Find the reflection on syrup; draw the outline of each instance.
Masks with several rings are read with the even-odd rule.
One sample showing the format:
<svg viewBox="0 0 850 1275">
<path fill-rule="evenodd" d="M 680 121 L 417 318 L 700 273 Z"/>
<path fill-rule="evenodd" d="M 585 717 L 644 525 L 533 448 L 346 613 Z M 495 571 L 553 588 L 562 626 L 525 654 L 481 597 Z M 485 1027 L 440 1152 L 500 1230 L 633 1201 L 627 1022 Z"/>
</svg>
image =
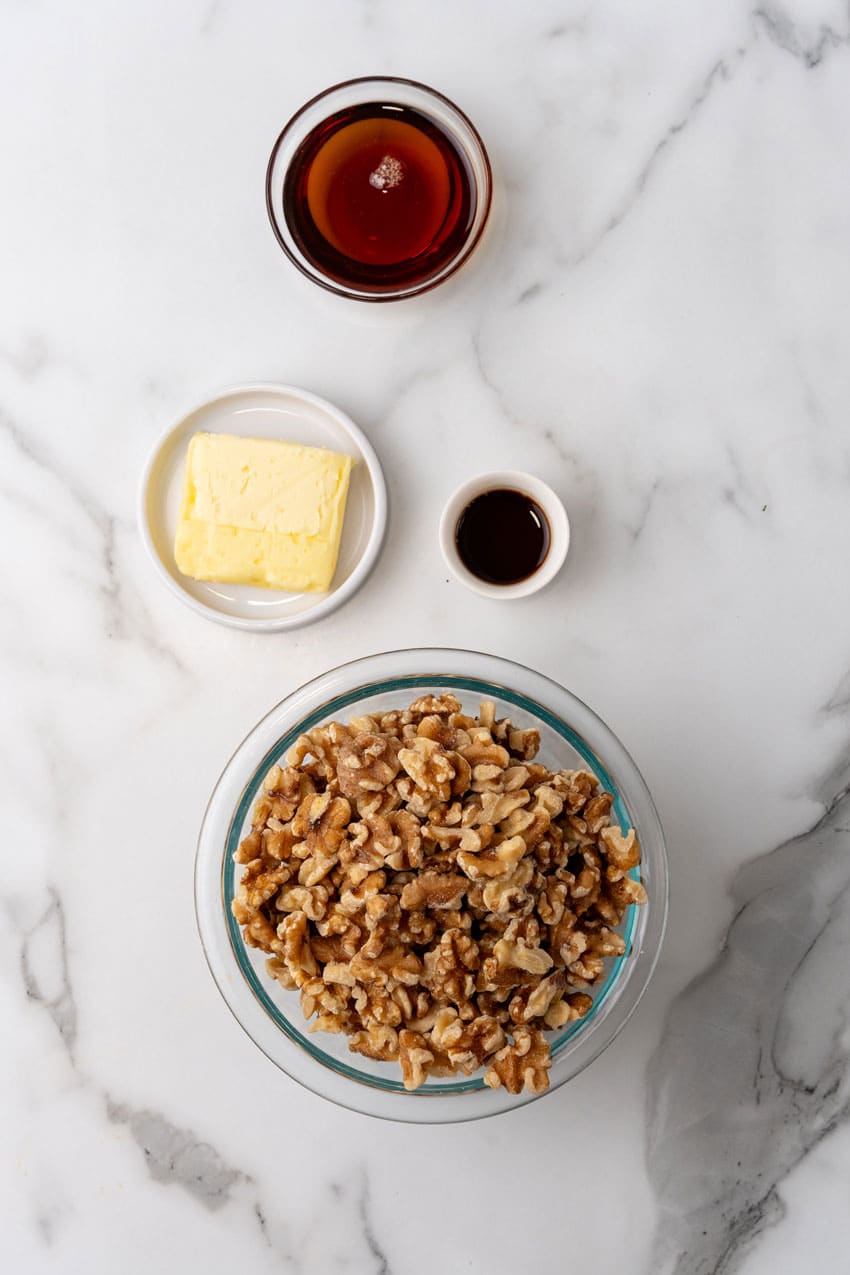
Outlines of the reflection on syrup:
<svg viewBox="0 0 850 1275">
<path fill-rule="evenodd" d="M 505 585 L 514 584 L 526 579 L 542 566 L 548 552 L 550 541 L 549 523 L 543 511 L 529 496 L 517 490 L 502 488 L 485 492 L 473 499 L 460 516 L 455 533 L 456 544 L 461 559 L 470 572 L 487 583 Z"/>
<path fill-rule="evenodd" d="M 475 210 L 473 181 L 464 157 L 436 121 L 409 107 L 372 103 L 344 109 L 325 120 L 303 142 L 287 170 L 283 193 L 284 216 L 300 249 L 319 271 L 340 283 L 376 292 L 418 284 L 439 273 L 458 253 L 468 237 Z"/>
</svg>

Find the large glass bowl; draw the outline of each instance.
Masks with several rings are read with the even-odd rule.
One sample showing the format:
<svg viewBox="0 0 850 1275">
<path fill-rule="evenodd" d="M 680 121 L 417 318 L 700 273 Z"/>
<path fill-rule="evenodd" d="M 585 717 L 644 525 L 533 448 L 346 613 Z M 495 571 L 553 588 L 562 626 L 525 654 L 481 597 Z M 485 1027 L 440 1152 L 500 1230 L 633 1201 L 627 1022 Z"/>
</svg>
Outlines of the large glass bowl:
<svg viewBox="0 0 850 1275">
<path fill-rule="evenodd" d="M 604 980 L 595 989 L 593 1007 L 585 1018 L 551 1034 L 550 1092 L 579 1073 L 615 1038 L 639 1002 L 656 963 L 665 926 L 667 903 L 667 868 L 662 829 L 649 792 L 631 757 L 606 725 L 574 695 L 537 672 L 492 655 L 449 649 L 421 649 L 382 653 L 337 667 L 293 692 L 261 720 L 234 752 L 212 794 L 202 824 L 196 862 L 196 909 L 201 940 L 214 979 L 237 1021 L 272 1062 L 307 1088 L 345 1107 L 384 1118 L 423 1123 L 461 1121 L 497 1114 L 534 1100 L 532 1094 L 513 1095 L 484 1086 L 483 1071 L 469 1077 L 433 1078 L 413 1094 L 404 1090 L 398 1064 L 374 1062 L 348 1051 L 346 1036 L 309 1032 L 296 992 L 287 992 L 264 972 L 265 954 L 245 946 L 230 909 L 240 870 L 232 855 L 250 827 L 250 814 L 268 767 L 279 761 L 300 733 L 330 720 L 406 707 L 426 692 L 452 691 L 470 713 L 484 700 L 496 701 L 497 715 L 508 716 L 520 727 L 537 726 L 541 736 L 540 760 L 552 769 L 588 767 L 615 797 L 614 815 L 623 828 L 634 826 L 641 842 L 642 862 L 633 872 L 645 885 L 649 902 L 628 910 L 621 931 L 626 941 L 626 954 L 610 962 Z"/>
</svg>

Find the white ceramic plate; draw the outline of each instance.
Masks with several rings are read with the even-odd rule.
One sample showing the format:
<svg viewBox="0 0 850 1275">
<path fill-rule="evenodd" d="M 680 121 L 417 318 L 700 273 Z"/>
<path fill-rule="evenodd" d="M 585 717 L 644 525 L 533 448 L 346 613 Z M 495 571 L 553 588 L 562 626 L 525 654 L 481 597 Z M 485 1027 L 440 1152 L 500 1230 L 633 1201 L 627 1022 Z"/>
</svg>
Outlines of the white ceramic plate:
<svg viewBox="0 0 850 1275">
<path fill-rule="evenodd" d="M 278 631 L 310 624 L 331 612 L 352 595 L 366 579 L 378 555 L 387 523 L 386 485 L 376 453 L 360 429 L 344 413 L 320 397 L 289 385 L 253 384 L 225 390 L 185 414 L 157 443 L 145 468 L 141 484 L 139 516 L 142 537 L 160 578 L 176 596 L 198 613 L 229 626 L 257 631 Z M 174 556 L 174 543 L 188 442 L 197 431 L 272 438 L 328 448 L 354 456 L 357 461 L 352 472 L 337 569 L 329 593 L 286 593 L 249 586 L 194 581 L 178 571 Z"/>
</svg>

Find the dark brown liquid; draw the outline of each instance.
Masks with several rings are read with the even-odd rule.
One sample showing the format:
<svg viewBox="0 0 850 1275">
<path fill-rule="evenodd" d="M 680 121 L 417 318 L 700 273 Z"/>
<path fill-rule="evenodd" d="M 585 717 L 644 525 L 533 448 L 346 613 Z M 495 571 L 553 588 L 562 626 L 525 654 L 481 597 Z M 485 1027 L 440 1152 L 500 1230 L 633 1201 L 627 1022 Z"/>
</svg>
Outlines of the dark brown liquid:
<svg viewBox="0 0 850 1275">
<path fill-rule="evenodd" d="M 432 119 L 411 108 L 371 102 L 343 110 L 326 119 L 304 140 L 287 170 L 283 192 L 283 213 L 298 247 L 319 271 L 339 283 L 378 293 L 422 283 L 442 270 L 457 254 L 466 241 L 475 212 L 473 181 L 467 163 L 447 134 Z"/>
<path fill-rule="evenodd" d="M 477 496 L 465 509 L 458 522 L 455 535 L 458 552 L 467 569 L 485 582 L 506 585 L 520 582 L 534 573 L 544 562 L 549 548 L 550 530 L 545 514 L 533 500 L 522 492 L 510 489 L 496 489 Z"/>
</svg>

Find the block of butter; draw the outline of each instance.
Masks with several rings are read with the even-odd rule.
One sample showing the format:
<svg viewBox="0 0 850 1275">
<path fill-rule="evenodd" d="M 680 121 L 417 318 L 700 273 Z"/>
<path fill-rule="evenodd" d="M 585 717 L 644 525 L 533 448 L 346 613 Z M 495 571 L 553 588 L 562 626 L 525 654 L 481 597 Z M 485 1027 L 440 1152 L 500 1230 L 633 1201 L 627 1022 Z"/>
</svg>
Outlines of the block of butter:
<svg viewBox="0 0 850 1275">
<path fill-rule="evenodd" d="M 190 440 L 175 546 L 176 563 L 181 573 L 199 580 L 246 584 L 281 590 L 323 592 L 329 590 L 336 567 L 353 458 L 326 449 L 270 439 L 249 438 L 201 432 Z"/>
</svg>

